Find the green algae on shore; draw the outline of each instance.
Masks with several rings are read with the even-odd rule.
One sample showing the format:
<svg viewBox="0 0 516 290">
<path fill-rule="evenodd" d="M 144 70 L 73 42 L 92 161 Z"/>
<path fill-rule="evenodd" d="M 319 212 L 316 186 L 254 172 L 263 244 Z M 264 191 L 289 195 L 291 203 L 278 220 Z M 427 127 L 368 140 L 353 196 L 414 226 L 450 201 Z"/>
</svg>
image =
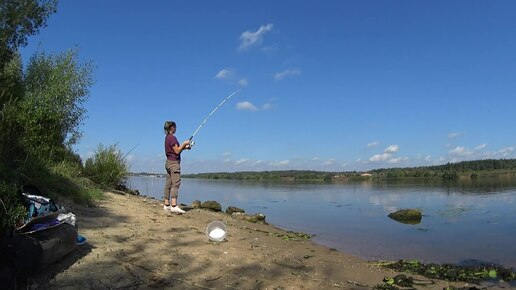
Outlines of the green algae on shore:
<svg viewBox="0 0 516 290">
<path fill-rule="evenodd" d="M 385 267 L 401 272 L 406 272 L 419 274 L 428 278 L 439 279 L 449 281 L 460 281 L 473 283 L 477 284 L 483 281 L 496 279 L 508 282 L 516 280 L 516 272 L 512 269 L 503 267 L 499 265 L 489 264 L 473 265 L 469 266 L 446 264 L 423 264 L 416 260 L 414 261 L 410 261 L 400 260 L 400 261 L 384 264 Z"/>
</svg>

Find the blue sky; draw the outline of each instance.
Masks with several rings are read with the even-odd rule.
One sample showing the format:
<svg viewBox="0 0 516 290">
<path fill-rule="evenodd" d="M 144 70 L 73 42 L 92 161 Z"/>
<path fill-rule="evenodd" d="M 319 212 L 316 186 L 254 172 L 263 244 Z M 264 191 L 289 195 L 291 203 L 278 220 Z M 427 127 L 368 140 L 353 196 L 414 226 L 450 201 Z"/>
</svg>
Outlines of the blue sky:
<svg viewBox="0 0 516 290">
<path fill-rule="evenodd" d="M 91 155 L 99 144 L 110 145 L 116 143 L 127 156 L 132 171 L 163 172 L 163 122 L 171 119 L 178 124 L 177 138 L 181 141 L 187 139 L 217 104 L 237 89 L 242 89 L 218 110 L 197 134 L 194 149 L 183 153 L 183 173 L 223 171 L 303 169 L 331 171 L 344 171 L 391 167 L 422 166 L 476 159 L 516 157 L 516 22 L 514 1 L 193 1 L 76 1 L 60 1 L 58 9 L 38 35 L 29 38 L 29 45 L 21 50 L 25 61 L 37 50 L 55 54 L 77 46 L 81 60 L 94 62 L 94 83 L 86 105 L 87 117 L 82 128 L 85 135 L 75 147 L 84 160 Z"/>
</svg>

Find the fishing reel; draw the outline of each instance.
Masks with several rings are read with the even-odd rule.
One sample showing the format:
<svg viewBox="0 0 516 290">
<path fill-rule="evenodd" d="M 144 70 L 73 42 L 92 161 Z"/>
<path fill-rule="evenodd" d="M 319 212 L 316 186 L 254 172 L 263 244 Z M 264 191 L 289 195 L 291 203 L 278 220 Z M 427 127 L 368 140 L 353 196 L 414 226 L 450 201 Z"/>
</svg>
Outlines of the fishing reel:
<svg viewBox="0 0 516 290">
<path fill-rule="evenodd" d="M 188 147 L 185 148 L 190 149 L 194 146 L 195 142 L 194 140 L 190 140 L 190 144 L 186 146 Z"/>
</svg>

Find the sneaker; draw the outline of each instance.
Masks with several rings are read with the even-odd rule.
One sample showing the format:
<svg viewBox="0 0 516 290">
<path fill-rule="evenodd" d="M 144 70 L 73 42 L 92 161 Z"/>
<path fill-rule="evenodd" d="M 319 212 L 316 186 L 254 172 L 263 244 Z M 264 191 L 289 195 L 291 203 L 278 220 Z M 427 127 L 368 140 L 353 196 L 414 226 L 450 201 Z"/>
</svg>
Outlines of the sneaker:
<svg viewBox="0 0 516 290">
<path fill-rule="evenodd" d="M 181 214 L 186 212 L 180 208 L 178 204 L 177 206 L 173 207 L 174 206 L 170 206 L 170 212 L 175 213 Z"/>
<path fill-rule="evenodd" d="M 164 205 L 163 208 L 165 212 L 169 212 L 170 211 L 172 207 L 169 205 Z"/>
</svg>

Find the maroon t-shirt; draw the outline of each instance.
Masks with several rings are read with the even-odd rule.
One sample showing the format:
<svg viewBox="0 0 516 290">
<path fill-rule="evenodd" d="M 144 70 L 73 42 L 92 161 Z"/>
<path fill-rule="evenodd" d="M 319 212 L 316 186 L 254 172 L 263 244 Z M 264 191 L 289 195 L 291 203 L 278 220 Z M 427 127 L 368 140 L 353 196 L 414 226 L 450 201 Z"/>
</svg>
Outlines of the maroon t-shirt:
<svg viewBox="0 0 516 290">
<path fill-rule="evenodd" d="M 176 161 L 180 162 L 181 159 L 180 154 L 175 154 L 172 148 L 175 145 L 179 146 L 179 143 L 176 137 L 172 134 L 167 134 L 165 140 L 165 151 L 167 158 L 167 160 Z"/>
</svg>

